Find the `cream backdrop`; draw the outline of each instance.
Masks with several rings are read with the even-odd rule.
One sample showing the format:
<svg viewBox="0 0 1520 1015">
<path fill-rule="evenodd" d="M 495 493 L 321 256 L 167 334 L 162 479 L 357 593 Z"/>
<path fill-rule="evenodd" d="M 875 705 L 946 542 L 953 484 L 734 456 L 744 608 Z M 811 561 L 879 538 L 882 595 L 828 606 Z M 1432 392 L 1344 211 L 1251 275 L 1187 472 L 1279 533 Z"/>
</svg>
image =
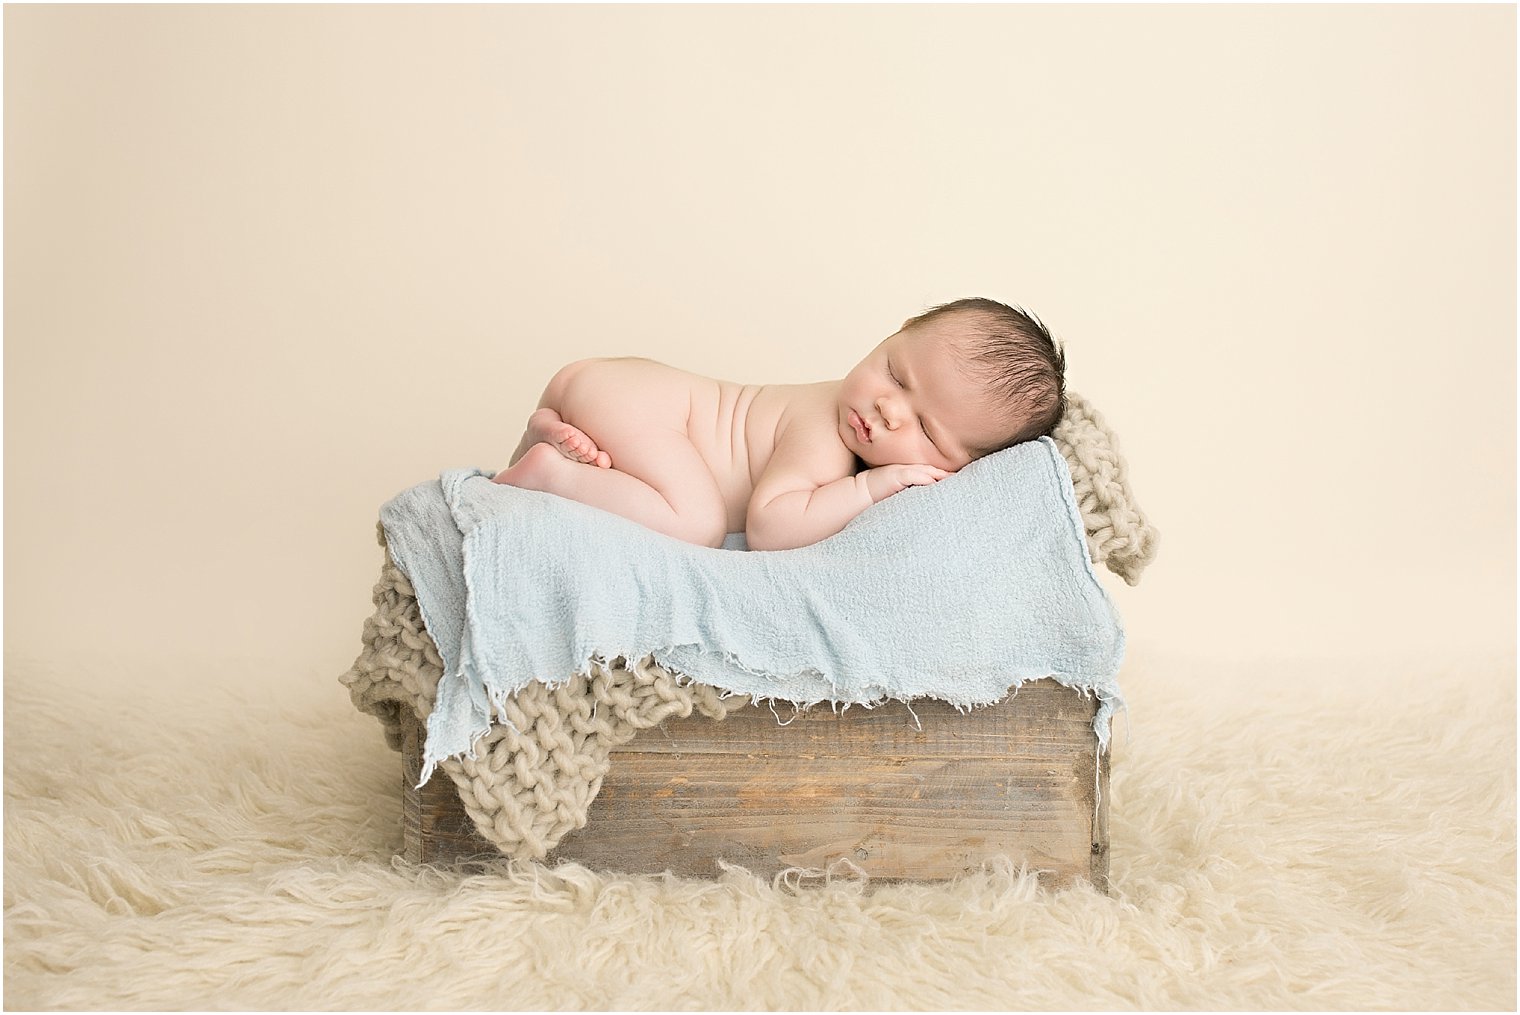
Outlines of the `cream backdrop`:
<svg viewBox="0 0 1520 1015">
<path fill-rule="evenodd" d="M 1067 345 L 1070 386 L 1091 398 L 1119 432 L 1139 498 L 1163 534 L 1159 558 L 1138 589 L 1110 581 L 1133 645 L 1219 659 L 1515 651 L 1515 13 L 1513 7 L 694 6 L 378 7 L 8 6 L 4 12 L 5 644 L 11 658 L 237 660 L 259 679 L 334 679 L 353 659 L 380 559 L 372 525 L 385 498 L 448 467 L 503 465 L 544 382 L 566 360 L 636 353 L 730 379 L 774 383 L 837 377 L 902 319 L 936 302 L 979 293 L 1032 307 Z"/>
</svg>

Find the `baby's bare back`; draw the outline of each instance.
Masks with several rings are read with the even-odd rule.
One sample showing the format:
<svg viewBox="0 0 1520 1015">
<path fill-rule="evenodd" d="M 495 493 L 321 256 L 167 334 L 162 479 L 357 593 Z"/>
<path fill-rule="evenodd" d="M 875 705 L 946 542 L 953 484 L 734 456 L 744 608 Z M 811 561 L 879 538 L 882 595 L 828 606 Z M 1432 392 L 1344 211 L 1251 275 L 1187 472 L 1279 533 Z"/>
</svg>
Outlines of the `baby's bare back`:
<svg viewBox="0 0 1520 1015">
<path fill-rule="evenodd" d="M 808 441 L 841 477 L 851 473 L 854 458 L 835 432 L 833 409 L 837 380 L 803 385 L 748 385 L 713 379 L 643 358 L 600 358 L 576 362 L 555 377 L 565 379 L 555 407 L 564 421 L 581 430 L 611 457 L 612 468 L 626 471 L 658 489 L 668 484 L 687 490 L 715 487 L 724 504 L 729 532 L 744 532 L 751 495 L 771 458 L 781 429 L 798 426 L 817 431 L 817 441 Z"/>
</svg>

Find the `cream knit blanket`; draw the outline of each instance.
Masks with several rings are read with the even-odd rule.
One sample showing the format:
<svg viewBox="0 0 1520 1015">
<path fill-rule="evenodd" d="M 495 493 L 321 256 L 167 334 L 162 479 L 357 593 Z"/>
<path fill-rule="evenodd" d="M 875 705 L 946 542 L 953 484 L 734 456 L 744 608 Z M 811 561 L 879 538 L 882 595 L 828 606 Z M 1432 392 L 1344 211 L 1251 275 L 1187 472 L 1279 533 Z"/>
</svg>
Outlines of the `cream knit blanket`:
<svg viewBox="0 0 1520 1015">
<path fill-rule="evenodd" d="M 460 792 L 462 803 L 482 836 L 515 859 L 542 859 L 566 834 L 585 825 L 587 812 L 610 765 L 610 752 L 642 730 L 696 711 L 716 720 L 750 703 L 748 697 L 722 697 L 711 687 L 686 682 L 647 659 L 595 664 L 557 688 L 534 682 L 518 692 L 494 718 L 492 729 L 469 757 L 444 760 L 439 765 Z M 414 592 L 386 549 L 381 577 L 374 589 L 375 614 L 365 622 L 362 652 L 341 679 L 356 707 L 380 719 L 389 745 L 400 751 L 400 709 L 407 708 L 423 721 L 431 711 L 444 663 L 422 622 Z M 1127 470 L 1112 433 L 1086 400 L 1070 393 L 1068 413 L 1052 436 L 1070 468 L 1091 558 L 1133 585 L 1156 552 L 1157 534 L 1141 514 L 1128 487 Z M 384 531 L 377 525 L 378 542 L 385 547 Z"/>
</svg>

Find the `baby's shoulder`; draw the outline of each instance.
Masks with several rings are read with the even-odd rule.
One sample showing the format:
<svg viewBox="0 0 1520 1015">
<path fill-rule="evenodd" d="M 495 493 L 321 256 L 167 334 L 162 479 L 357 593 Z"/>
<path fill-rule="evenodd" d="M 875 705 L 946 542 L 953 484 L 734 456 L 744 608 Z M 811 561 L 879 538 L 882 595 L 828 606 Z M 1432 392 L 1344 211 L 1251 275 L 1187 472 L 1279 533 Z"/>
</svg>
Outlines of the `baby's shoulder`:
<svg viewBox="0 0 1520 1015">
<path fill-rule="evenodd" d="M 839 434 L 836 407 L 837 381 L 822 384 L 788 386 L 776 431 L 776 451 L 781 467 L 790 468 L 804 465 L 809 473 L 818 477 L 841 478 L 853 473 L 856 459 Z"/>
<path fill-rule="evenodd" d="M 772 385 L 767 389 L 776 392 L 781 408 L 782 422 L 789 426 L 793 424 L 806 428 L 831 427 L 840 381 L 806 384 Z"/>
</svg>

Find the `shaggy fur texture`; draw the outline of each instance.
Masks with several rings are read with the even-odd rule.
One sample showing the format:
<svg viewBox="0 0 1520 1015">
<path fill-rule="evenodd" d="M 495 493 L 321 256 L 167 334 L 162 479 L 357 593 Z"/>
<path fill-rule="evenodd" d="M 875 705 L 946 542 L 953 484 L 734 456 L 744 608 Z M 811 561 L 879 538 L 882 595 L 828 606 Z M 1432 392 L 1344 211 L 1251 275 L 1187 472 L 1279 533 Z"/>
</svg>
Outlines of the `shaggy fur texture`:
<svg viewBox="0 0 1520 1015">
<path fill-rule="evenodd" d="M 1133 736 L 1120 719 L 1112 781 L 1112 898 L 1082 888 L 1053 894 L 1007 866 L 944 885 L 866 885 L 848 875 L 762 882 L 737 869 L 713 883 L 529 866 L 472 877 L 399 864 L 399 764 L 373 720 L 354 711 L 331 673 L 278 678 L 254 666 L 182 667 L 169 678 L 111 670 L 58 672 L 8 659 L 5 692 L 5 998 L 6 1008 L 981 1009 L 1028 1008 L 1513 1009 L 1515 1005 L 1515 668 L 1512 657 L 1438 666 L 1364 660 L 1229 664 L 1164 656 L 1134 646 L 1123 676 Z"/>
</svg>

